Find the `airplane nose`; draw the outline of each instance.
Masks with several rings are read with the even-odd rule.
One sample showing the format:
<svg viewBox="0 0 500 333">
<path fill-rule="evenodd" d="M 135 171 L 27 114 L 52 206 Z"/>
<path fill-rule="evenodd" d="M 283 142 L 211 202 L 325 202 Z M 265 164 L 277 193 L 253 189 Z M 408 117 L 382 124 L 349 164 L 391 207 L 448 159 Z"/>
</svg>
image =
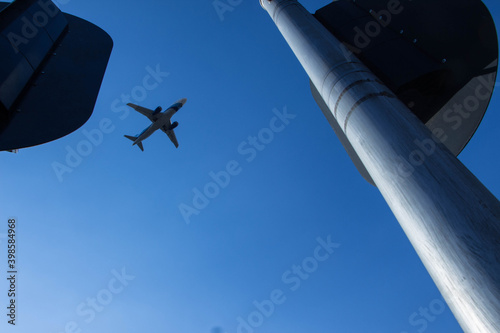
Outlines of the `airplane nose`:
<svg viewBox="0 0 500 333">
<path fill-rule="evenodd" d="M 182 98 L 182 100 L 181 98 L 179 102 L 183 105 L 186 103 L 187 99 L 186 98 Z"/>
</svg>

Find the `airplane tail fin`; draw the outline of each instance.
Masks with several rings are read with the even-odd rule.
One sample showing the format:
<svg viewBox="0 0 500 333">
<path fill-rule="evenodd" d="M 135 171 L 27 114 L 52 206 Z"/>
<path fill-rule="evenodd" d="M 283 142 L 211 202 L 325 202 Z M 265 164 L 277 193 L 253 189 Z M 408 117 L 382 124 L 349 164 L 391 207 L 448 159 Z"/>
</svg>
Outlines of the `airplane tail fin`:
<svg viewBox="0 0 500 333">
<path fill-rule="evenodd" d="M 123 136 L 130 140 L 134 142 L 134 145 L 137 138 L 137 137 L 126 135 Z M 142 151 L 144 151 L 144 148 L 142 142 L 138 142 L 137 144 L 138 146 L 141 150 Z"/>
</svg>

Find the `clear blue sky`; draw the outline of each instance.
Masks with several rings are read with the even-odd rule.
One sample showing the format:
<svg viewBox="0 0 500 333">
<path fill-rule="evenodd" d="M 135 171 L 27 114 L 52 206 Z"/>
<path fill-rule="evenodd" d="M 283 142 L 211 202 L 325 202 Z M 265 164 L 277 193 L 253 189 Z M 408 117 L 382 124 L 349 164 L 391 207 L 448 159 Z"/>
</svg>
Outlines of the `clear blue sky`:
<svg viewBox="0 0 500 333">
<path fill-rule="evenodd" d="M 253 322 L 254 332 L 363 333 L 462 332 L 379 192 L 360 176 L 310 94 L 308 78 L 258 0 L 232 1 L 233 7 L 220 18 L 211 1 L 134 1 L 60 0 L 60 9 L 99 25 L 113 37 L 114 47 L 93 116 L 81 129 L 57 141 L 14 154 L 0 153 L 0 236 L 5 236 L 8 217 L 18 218 L 18 324 L 15 329 L 6 323 L 7 282 L 0 274 L 0 325 L 2 332 L 110 332 L 251 333 L 242 327 Z M 459 158 L 496 196 L 500 196 L 498 141 L 500 93 L 497 89 L 481 127 Z M 149 124 L 146 118 L 132 110 L 126 114 L 121 96 L 130 95 L 131 101 L 147 107 L 166 106 L 185 96 L 189 101 L 173 119 L 180 123 L 176 131 L 180 147 L 177 151 L 163 133 L 156 133 L 146 141 L 143 153 L 122 136 L 137 134 Z M 82 149 L 88 133 L 94 134 L 91 154 L 73 162 L 72 171 L 57 175 L 53 163 L 65 163 L 69 150 Z M 196 192 L 212 182 L 211 173 L 219 175 L 222 187 L 211 187 L 213 198 L 197 201 L 198 210 L 186 220 L 178 207 L 193 206 Z M 157 86 L 143 95 L 143 80 L 151 70 L 158 71 Z M 261 133 L 267 140 L 261 151 L 249 151 L 249 138 Z M 303 5 L 312 12 L 327 4 L 327 0 L 302 0 Z M 500 5 L 494 0 L 484 1 L 499 24 Z M 1 238 L 0 267 L 5 272 L 5 238 Z M 95 134 L 101 123 L 108 122 L 108 133 Z M 286 121 L 273 121 L 277 113 L 288 112 Z M 232 174 L 229 179 L 219 173 L 229 167 Z M 280 131 L 268 136 L 271 123 Z M 305 266 L 299 273 L 293 265 Z"/>
</svg>

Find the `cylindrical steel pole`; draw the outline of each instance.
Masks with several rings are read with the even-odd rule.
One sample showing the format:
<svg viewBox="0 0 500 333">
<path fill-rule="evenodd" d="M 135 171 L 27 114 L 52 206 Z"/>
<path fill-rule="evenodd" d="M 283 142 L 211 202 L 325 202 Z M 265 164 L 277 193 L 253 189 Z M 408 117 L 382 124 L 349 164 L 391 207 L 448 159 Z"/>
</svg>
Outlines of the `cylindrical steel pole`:
<svg viewBox="0 0 500 333">
<path fill-rule="evenodd" d="M 500 203 L 478 179 L 443 145 L 433 138 L 430 132 L 418 118 L 369 70 L 353 55 L 347 56 L 340 42 L 333 36 L 302 6 L 295 0 L 260 0 L 262 6 L 269 14 L 304 68 L 381 192 L 464 331 L 489 333 L 500 332 Z"/>
</svg>

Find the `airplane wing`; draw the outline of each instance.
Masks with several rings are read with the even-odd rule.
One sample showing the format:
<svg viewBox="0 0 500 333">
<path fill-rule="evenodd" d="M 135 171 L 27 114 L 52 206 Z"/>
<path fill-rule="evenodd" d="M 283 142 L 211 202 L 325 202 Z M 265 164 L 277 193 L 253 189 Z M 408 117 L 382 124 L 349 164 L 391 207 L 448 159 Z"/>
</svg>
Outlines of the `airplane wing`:
<svg viewBox="0 0 500 333">
<path fill-rule="evenodd" d="M 153 115 L 154 111 L 131 103 L 126 104 L 134 109 L 138 112 L 149 118 L 152 122 L 155 120 Z"/>
<path fill-rule="evenodd" d="M 161 129 L 162 131 L 166 133 L 169 138 L 175 146 L 177 149 L 179 145 L 176 137 L 174 131 L 169 129 L 170 125 L 169 123 L 168 125 L 164 125 Z"/>
</svg>

